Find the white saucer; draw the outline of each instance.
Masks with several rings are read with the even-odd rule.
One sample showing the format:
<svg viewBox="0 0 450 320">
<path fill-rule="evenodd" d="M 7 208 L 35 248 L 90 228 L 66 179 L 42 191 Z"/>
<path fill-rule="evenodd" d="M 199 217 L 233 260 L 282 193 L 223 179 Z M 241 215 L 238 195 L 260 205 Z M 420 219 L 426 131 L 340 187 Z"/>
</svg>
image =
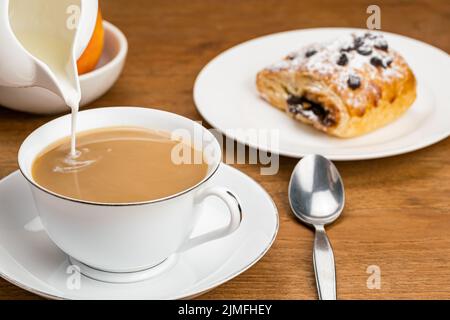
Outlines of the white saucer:
<svg viewBox="0 0 450 320">
<path fill-rule="evenodd" d="M 446 138 L 450 133 L 450 109 L 448 105 L 450 98 L 448 87 L 450 80 L 450 59 L 448 54 L 441 50 L 419 41 L 391 33 L 383 33 L 391 46 L 403 55 L 418 79 L 418 96 L 413 106 L 398 120 L 367 135 L 350 139 L 341 139 L 329 136 L 286 116 L 285 113 L 271 106 L 260 98 L 256 89 L 255 80 L 257 72 L 306 44 L 331 40 L 335 38 L 362 29 L 327 28 L 290 31 L 266 36 L 243 43 L 224 52 L 214 59 L 200 72 L 194 87 L 194 98 L 197 108 L 205 120 L 230 138 L 255 148 L 293 157 L 301 157 L 306 154 L 321 154 L 333 160 L 354 160 L 380 158 L 410 152 L 427 146 Z M 257 140 L 254 136 L 255 130 L 279 130 L 279 146 L 270 145 L 270 140 L 265 136 Z"/>
<path fill-rule="evenodd" d="M 81 92 L 81 96 L 80 106 L 84 106 L 97 99 L 108 91 L 114 84 L 122 71 L 127 53 L 128 47 L 127 41 L 123 33 L 111 23 L 104 21 L 103 23 L 105 34 L 103 51 L 99 62 L 94 70 L 79 76 Z M 48 114 L 65 112 L 69 111 L 68 107 L 60 97 L 46 89 L 38 87 L 18 88 L 0 87 L 0 105 L 16 110 L 21 111 L 42 114 Z"/>
<path fill-rule="evenodd" d="M 111 283 L 94 280 L 79 274 L 77 268 L 70 264 L 68 257 L 54 245 L 43 230 L 35 209 L 31 193 L 21 174 L 17 171 L 0 181 L 0 275 L 15 285 L 42 296 L 57 299 L 177 299 L 194 297 L 214 288 L 242 273 L 258 261 L 268 250 L 274 241 L 278 228 L 278 215 L 277 210 L 270 196 L 255 181 L 232 167 L 222 164 L 217 174 L 212 180 L 235 191 L 241 200 L 244 214 L 241 227 L 233 234 L 225 238 L 214 241 L 177 255 L 168 262 L 163 262 L 164 268 L 148 280 L 131 283 Z M 195 233 L 201 233 L 226 223 L 227 210 L 221 201 L 211 198 L 205 204 L 205 212 Z"/>
</svg>

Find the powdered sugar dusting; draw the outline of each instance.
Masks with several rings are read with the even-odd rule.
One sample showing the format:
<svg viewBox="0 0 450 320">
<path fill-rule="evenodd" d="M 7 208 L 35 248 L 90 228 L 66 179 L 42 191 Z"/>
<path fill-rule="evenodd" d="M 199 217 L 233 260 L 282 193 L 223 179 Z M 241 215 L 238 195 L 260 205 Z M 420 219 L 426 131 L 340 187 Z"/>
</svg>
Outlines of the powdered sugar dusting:
<svg viewBox="0 0 450 320">
<path fill-rule="evenodd" d="M 370 105 L 377 105 L 377 101 L 381 98 L 383 93 L 381 88 L 386 85 L 390 85 L 405 75 L 409 69 L 405 61 L 400 55 L 390 48 L 382 34 L 370 32 L 357 32 L 359 33 L 348 34 L 327 43 L 314 43 L 304 47 L 290 54 L 281 61 L 274 64 L 267 69 L 271 71 L 278 71 L 298 73 L 303 73 L 307 76 L 322 82 L 337 95 L 341 97 L 344 103 L 349 106 L 359 114 L 364 114 L 366 107 Z M 313 92 L 315 87 L 307 87 L 308 92 Z"/>
<path fill-rule="evenodd" d="M 375 79 L 381 72 L 386 78 L 397 76 L 399 72 L 395 65 L 387 65 L 387 61 L 392 61 L 394 57 L 392 56 L 385 39 L 381 34 L 369 33 L 360 32 L 343 36 L 331 42 L 324 44 L 312 44 L 290 54 L 283 60 L 276 63 L 269 67 L 270 70 L 278 71 L 282 69 L 295 71 L 303 69 L 321 76 L 339 75 L 335 77 L 338 89 L 345 89 L 348 85 L 348 79 L 350 75 L 359 75 L 363 74 L 371 80 Z M 378 67 L 370 63 L 373 57 L 379 58 L 385 65 Z M 339 64 L 340 59 L 347 62 L 344 64 Z M 316 51 L 311 56 L 309 53 Z M 341 58 L 342 54 L 346 56 Z"/>
</svg>

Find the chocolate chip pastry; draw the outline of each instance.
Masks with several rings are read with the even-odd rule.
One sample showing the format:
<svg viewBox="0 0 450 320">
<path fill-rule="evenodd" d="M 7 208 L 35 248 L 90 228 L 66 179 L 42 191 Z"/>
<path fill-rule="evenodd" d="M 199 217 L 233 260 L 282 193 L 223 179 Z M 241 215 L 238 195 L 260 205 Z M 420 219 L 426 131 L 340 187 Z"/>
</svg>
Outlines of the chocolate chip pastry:
<svg viewBox="0 0 450 320">
<path fill-rule="evenodd" d="M 256 81 L 259 94 L 272 105 L 286 111 L 288 115 L 300 121 L 311 125 L 328 134 L 344 138 L 362 135 L 388 124 L 402 115 L 412 104 L 416 97 L 416 81 L 413 73 L 402 56 L 390 48 L 382 35 L 368 32 L 348 35 L 327 44 L 313 44 L 290 54 L 281 61 L 259 72 Z"/>
</svg>

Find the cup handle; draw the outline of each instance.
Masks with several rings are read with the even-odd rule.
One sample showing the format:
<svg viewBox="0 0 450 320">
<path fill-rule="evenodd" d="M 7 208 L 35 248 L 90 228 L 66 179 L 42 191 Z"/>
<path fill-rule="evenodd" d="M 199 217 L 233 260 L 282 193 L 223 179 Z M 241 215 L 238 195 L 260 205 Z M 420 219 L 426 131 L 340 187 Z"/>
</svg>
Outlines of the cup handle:
<svg viewBox="0 0 450 320">
<path fill-rule="evenodd" d="M 230 223 L 226 226 L 189 239 L 184 243 L 178 251 L 179 252 L 185 251 L 201 244 L 224 237 L 232 233 L 239 228 L 242 221 L 242 211 L 240 203 L 237 197 L 231 191 L 224 187 L 214 186 L 202 190 L 196 195 L 195 202 L 200 203 L 210 196 L 215 196 L 222 200 L 227 205 L 230 216 Z"/>
</svg>

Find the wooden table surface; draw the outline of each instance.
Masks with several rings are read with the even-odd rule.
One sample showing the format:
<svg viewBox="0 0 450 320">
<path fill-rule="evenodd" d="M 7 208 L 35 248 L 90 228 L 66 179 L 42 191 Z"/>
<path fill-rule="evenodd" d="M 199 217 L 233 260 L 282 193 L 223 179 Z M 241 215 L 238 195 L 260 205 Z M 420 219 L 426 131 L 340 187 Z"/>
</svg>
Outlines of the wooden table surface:
<svg viewBox="0 0 450 320">
<path fill-rule="evenodd" d="M 347 201 L 342 218 L 327 230 L 335 251 L 338 285 L 338 297 L 342 299 L 450 299 L 450 139 L 435 145 L 410 154 L 377 160 L 336 163 L 345 182 Z M 195 76 L 207 62 L 225 49 L 252 38 L 275 32 L 303 28 L 335 26 L 352 27 L 366 27 L 368 1 L 331 0 L 327 1 L 244 0 L 171 0 L 137 0 L 129 1 L 110 0 L 101 2 L 104 17 L 121 28 L 129 40 L 129 53 L 123 74 L 113 88 L 89 107 L 120 105 L 161 106 L 166 110 L 183 115 L 195 120 L 202 120 L 193 103 L 192 92 Z M 259 176 L 259 165 L 238 165 L 237 167 L 260 183 L 274 199 L 280 213 L 280 228 L 276 242 L 264 258 L 248 271 L 201 297 L 205 299 L 317 299 L 312 262 L 312 249 L 313 233 L 295 220 L 291 214 L 287 198 L 288 179 L 297 160 L 283 157 L 280 161 L 280 172 L 273 176 Z M 382 29 L 422 40 L 449 52 L 450 1 L 393 1 L 377 2 L 381 7 Z M 23 139 L 33 130 L 54 117 L 29 115 L 0 108 L 0 179 L 17 169 L 16 154 Z M 34 299 L 36 296 L 0 279 L 0 299 Z M 367 268 L 371 265 L 378 265 L 381 271 L 381 289 L 367 289 Z"/>
</svg>

